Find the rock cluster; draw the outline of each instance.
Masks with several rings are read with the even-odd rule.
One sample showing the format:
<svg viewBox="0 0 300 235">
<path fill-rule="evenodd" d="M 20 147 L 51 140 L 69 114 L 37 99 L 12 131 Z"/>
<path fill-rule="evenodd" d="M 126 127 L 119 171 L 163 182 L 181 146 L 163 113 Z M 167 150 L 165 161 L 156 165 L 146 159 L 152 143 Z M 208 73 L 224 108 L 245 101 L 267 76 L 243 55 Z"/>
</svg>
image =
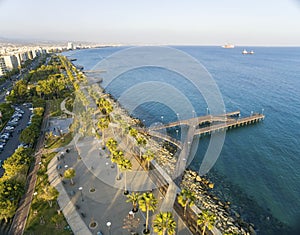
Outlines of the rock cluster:
<svg viewBox="0 0 300 235">
<path fill-rule="evenodd" d="M 216 217 L 216 221 L 215 226 L 224 234 L 237 234 L 250 235 L 256 234 L 253 224 L 249 224 L 243 221 L 240 215 L 236 212 L 230 207 L 230 202 L 223 202 L 217 197 L 211 194 L 210 190 L 214 185 L 206 179 L 199 176 L 195 171 L 187 170 L 184 176 L 182 181 L 181 188 L 186 188 L 195 192 L 196 198 L 195 204 L 202 210 L 208 210 L 212 212 Z"/>
</svg>

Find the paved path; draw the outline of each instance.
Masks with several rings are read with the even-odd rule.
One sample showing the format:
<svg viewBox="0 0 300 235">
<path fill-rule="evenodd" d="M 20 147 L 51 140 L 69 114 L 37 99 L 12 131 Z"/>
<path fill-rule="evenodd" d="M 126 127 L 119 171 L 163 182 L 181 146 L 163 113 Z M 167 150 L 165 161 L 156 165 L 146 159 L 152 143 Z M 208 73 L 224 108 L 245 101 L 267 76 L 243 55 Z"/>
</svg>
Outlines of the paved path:
<svg viewBox="0 0 300 235">
<path fill-rule="evenodd" d="M 65 105 L 66 101 L 70 98 L 67 98 L 63 100 L 60 105 L 61 111 L 72 116 L 72 117 L 76 115 L 72 112 L 70 112 L 70 111 L 66 109 Z"/>
</svg>

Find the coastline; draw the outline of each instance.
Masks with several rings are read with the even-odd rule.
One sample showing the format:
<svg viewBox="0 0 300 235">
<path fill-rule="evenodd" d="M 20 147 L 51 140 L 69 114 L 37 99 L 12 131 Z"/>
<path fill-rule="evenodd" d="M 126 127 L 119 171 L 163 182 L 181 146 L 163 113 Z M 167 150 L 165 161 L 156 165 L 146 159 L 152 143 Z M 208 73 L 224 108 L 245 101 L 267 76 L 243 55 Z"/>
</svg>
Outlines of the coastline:
<svg viewBox="0 0 300 235">
<path fill-rule="evenodd" d="M 235 217 L 230 212 L 231 203 L 229 202 L 225 204 L 215 196 L 210 193 L 211 190 L 214 184 L 212 183 L 204 177 L 199 177 L 196 172 L 190 170 L 186 170 L 181 183 L 180 188 L 188 188 L 196 193 L 197 200 L 196 205 L 199 209 L 208 209 L 217 216 L 215 227 L 223 233 L 236 234 L 256 234 L 253 224 L 249 224 L 243 221 L 239 223 Z M 156 156 L 155 160 L 164 170 L 170 176 L 175 169 L 176 161 L 176 154 L 170 152 L 160 143 L 146 134 L 142 134 L 147 140 L 149 146 L 151 146 L 151 149 L 155 149 Z M 136 128 L 144 125 L 142 121 L 128 113 L 128 111 L 117 101 L 113 95 L 104 91 L 100 84 L 98 84 L 100 90 L 105 96 L 112 104 L 114 108 L 114 111 L 112 115 L 115 122 L 120 117 L 128 123 Z"/>
<path fill-rule="evenodd" d="M 260 204 L 264 207 L 265 212 L 268 213 L 273 214 L 275 217 L 277 212 L 277 214 L 279 219 L 283 218 L 284 219 L 288 219 L 289 217 L 293 212 L 290 211 L 292 211 L 298 210 L 293 207 L 289 207 L 293 205 L 297 206 L 299 201 L 289 202 L 289 198 L 285 196 L 290 192 L 289 190 L 285 190 L 282 194 L 283 195 L 278 195 L 278 190 L 274 187 L 274 181 L 270 181 L 268 185 L 265 185 L 266 187 L 274 189 L 274 193 L 276 193 L 277 194 L 276 198 L 270 198 L 274 199 L 270 202 L 264 204 Z M 246 154 L 244 156 L 240 156 L 241 158 L 241 164 L 243 167 L 236 166 L 237 171 L 243 171 L 244 163 L 244 159 L 249 159 L 245 157 L 258 151 L 261 155 L 261 158 L 264 159 L 267 157 L 271 156 L 272 151 L 265 150 L 267 151 L 263 153 L 263 150 L 259 144 L 259 143 L 254 146 L 259 146 L 253 150 L 253 148 L 249 149 L 256 141 L 252 141 L 252 140 L 249 136 L 249 148 L 247 147 L 240 148 L 244 151 L 247 150 Z M 217 193 L 216 191 L 220 189 L 225 188 L 225 191 L 221 191 L 220 195 L 221 194 L 238 194 L 241 192 L 232 191 L 230 190 L 234 189 L 235 190 L 237 185 L 232 185 L 232 188 L 228 188 L 227 185 L 223 185 L 223 182 L 215 181 L 214 178 L 209 175 L 207 177 L 211 178 L 212 182 L 216 182 L 215 187 L 212 191 L 212 193 Z M 258 128 L 258 139 L 261 139 L 262 136 L 265 136 L 266 132 L 265 129 L 270 127 L 270 123 L 271 121 L 275 121 L 277 120 L 277 116 L 273 115 L 272 117 L 270 113 L 270 116 L 268 120 L 268 123 L 265 123 L 266 127 L 267 128 Z M 261 177 L 264 175 L 258 171 L 253 170 L 253 167 L 257 165 L 256 163 L 252 163 L 248 165 L 254 173 L 249 175 L 249 182 L 255 182 L 255 179 L 253 179 L 253 174 L 257 176 L 257 177 Z M 247 209 L 245 209 L 243 205 L 241 209 L 239 205 L 237 210 L 242 210 L 241 214 L 243 217 L 245 213 L 247 218 L 249 218 Z M 289 187 L 293 188 L 296 184 L 295 185 L 293 180 L 284 179 L 279 182 L 286 182 L 290 183 Z M 245 192 L 244 188 L 249 185 L 251 186 L 251 184 L 246 182 L 241 181 L 242 185 L 240 187 L 240 191 Z M 240 134 L 242 138 L 248 135 L 251 135 L 251 132 L 246 130 L 242 130 Z M 251 108 L 247 108 L 250 104 L 246 101 L 242 99 L 243 103 L 244 101 L 245 106 L 243 106 L 244 110 L 245 112 L 245 110 L 250 112 Z M 282 164 L 281 160 L 280 158 L 279 160 L 277 155 L 270 159 L 273 163 L 273 161 L 279 163 L 277 164 Z M 228 150 L 228 154 L 232 155 L 237 149 L 237 147 L 233 146 Z M 270 174 L 270 180 L 275 178 L 272 175 L 273 172 L 271 168 L 272 166 L 271 164 L 270 169 L 267 169 L 267 173 Z M 283 205 L 285 205 L 287 210 L 286 213 L 279 213 L 282 206 Z M 233 133 L 230 139 L 232 136 L 232 141 L 233 140 L 237 139 L 238 133 Z M 255 191 L 255 187 L 252 190 L 254 196 L 257 195 L 259 196 L 260 192 L 259 191 Z M 224 184 L 233 184 L 233 182 L 230 177 L 228 178 L 227 179 L 227 183 Z M 256 200 L 258 199 L 250 197 L 249 198 L 249 194 L 248 194 L 243 195 L 247 197 L 251 200 L 257 201 Z M 247 202 L 241 202 L 241 204 L 249 203 L 251 205 L 247 205 L 251 208 L 253 202 L 249 201 Z M 264 186 L 263 182 L 259 181 L 257 186 Z M 254 215 L 257 216 L 255 219 L 259 220 L 258 218 L 262 214 L 258 213 Z M 266 50 L 266 52 L 270 53 L 277 52 L 277 51 Z M 278 172 L 278 174 L 282 175 L 285 171 L 283 170 Z M 261 193 L 265 194 L 265 192 L 267 196 L 270 196 L 267 192 L 263 191 Z M 271 106 L 272 110 L 273 109 L 275 104 L 274 102 Z M 226 86 L 224 85 L 227 80 L 221 83 L 223 84 L 222 87 Z M 257 98 L 257 100 L 255 99 L 256 103 L 261 103 Z M 278 209 L 276 213 L 273 210 L 274 208 Z M 259 227 L 257 226 L 259 225 L 254 222 L 256 228 Z M 140 115 L 135 113 L 135 117 Z M 268 138 L 266 138 L 266 143 L 268 143 Z M 286 188 L 282 185 L 282 190 Z M 272 210 L 267 210 L 269 206 Z M 293 224 L 289 223 L 287 223 L 291 226 L 293 226 Z M 268 75 L 265 80 L 268 81 Z M 297 188 L 295 188 L 294 191 L 297 192 Z M 257 62 L 261 63 L 261 59 Z M 236 202 L 232 202 L 233 206 Z M 259 203 L 263 202 L 260 199 Z M 212 51 L 210 48 L 208 52 Z M 265 106 L 264 102 L 261 104 Z M 277 198 L 277 199 L 281 201 L 274 200 Z M 260 229 L 259 233 L 263 231 L 261 230 Z M 263 72 L 268 72 L 268 70 L 267 70 Z M 116 94 L 113 91 L 112 94 Z M 281 130 L 278 126 L 275 127 L 280 129 Z M 238 195 L 232 195 L 235 196 L 240 196 Z M 225 198 L 228 200 L 227 196 Z M 287 202 L 282 202 L 283 200 Z M 283 221 L 287 221 L 285 220 L 280 220 Z M 256 169 L 260 169 L 259 167 Z M 246 173 L 247 169 L 245 169 Z M 226 173 L 224 176 L 226 177 Z M 253 92 L 252 89 L 251 92 Z M 238 143 L 240 143 L 239 140 Z M 255 64 L 257 63 L 252 63 Z M 291 155 L 286 155 L 289 156 Z M 288 174 L 287 177 L 289 176 Z M 220 179 L 215 179 L 218 180 Z M 274 205 L 273 207 L 271 206 Z"/>
</svg>

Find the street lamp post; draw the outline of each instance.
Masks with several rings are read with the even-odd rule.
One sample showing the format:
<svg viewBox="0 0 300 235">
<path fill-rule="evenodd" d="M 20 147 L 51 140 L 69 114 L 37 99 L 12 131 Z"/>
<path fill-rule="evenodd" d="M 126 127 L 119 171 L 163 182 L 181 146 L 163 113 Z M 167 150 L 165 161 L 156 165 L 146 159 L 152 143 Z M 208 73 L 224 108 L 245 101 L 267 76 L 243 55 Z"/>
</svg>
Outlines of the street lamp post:
<svg viewBox="0 0 300 235">
<path fill-rule="evenodd" d="M 206 114 L 208 117 L 209 110 L 208 106 L 206 109 Z"/>
<path fill-rule="evenodd" d="M 83 194 L 82 189 L 83 191 L 83 187 L 80 187 L 78 188 L 81 194 L 81 198 L 83 202 L 84 201 Z"/>
<path fill-rule="evenodd" d="M 111 235 L 111 230 L 110 232 L 111 226 L 111 222 L 109 220 L 106 224 L 107 226 L 109 235 Z"/>
<path fill-rule="evenodd" d="M 163 122 L 164 116 L 161 116 L 162 124 Z"/>
</svg>

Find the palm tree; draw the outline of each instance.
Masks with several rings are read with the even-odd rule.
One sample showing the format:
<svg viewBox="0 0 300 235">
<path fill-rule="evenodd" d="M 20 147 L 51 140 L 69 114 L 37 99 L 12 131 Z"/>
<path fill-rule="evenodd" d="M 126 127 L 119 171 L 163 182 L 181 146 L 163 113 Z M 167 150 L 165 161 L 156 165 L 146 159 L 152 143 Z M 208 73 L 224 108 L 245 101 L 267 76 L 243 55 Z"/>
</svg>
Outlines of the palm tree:
<svg viewBox="0 0 300 235">
<path fill-rule="evenodd" d="M 149 223 L 149 211 L 154 211 L 156 208 L 157 203 L 157 199 L 154 197 L 153 193 L 149 192 L 144 192 L 140 197 L 138 202 L 139 204 L 140 209 L 144 212 L 146 212 L 146 227 L 144 231 L 144 234 L 149 234 L 150 232 L 148 225 Z"/>
<path fill-rule="evenodd" d="M 170 212 L 161 212 L 155 216 L 153 227 L 154 227 L 154 232 L 155 232 L 159 235 L 175 235 L 176 223 L 174 220 L 173 214 Z"/>
<path fill-rule="evenodd" d="M 128 193 L 127 187 L 126 176 L 126 172 L 131 170 L 132 168 L 132 164 L 130 160 L 123 158 L 122 158 L 119 163 L 119 167 L 124 171 L 124 184 L 125 182 L 124 191 L 125 189 L 124 194 L 127 195 Z"/>
<path fill-rule="evenodd" d="M 74 169 L 72 168 L 67 169 L 64 173 L 64 177 L 68 179 L 70 179 L 72 186 L 74 184 L 73 179 L 76 175 L 76 173 Z"/>
<path fill-rule="evenodd" d="M 187 206 L 191 206 L 194 205 L 195 199 L 196 201 L 195 193 L 191 191 L 186 189 L 182 189 L 182 190 L 179 195 L 178 198 L 178 202 L 184 209 L 184 217 L 186 213 Z"/>
<path fill-rule="evenodd" d="M 140 148 L 139 147 L 140 151 L 140 158 L 141 160 L 142 153 L 141 148 L 146 146 L 147 142 L 145 138 L 141 136 L 136 139 L 137 143 L 138 144 Z"/>
<path fill-rule="evenodd" d="M 104 98 L 100 98 L 97 102 L 97 104 L 101 112 L 105 115 L 107 115 L 113 111 L 113 107 L 110 102 L 106 99 Z"/>
<path fill-rule="evenodd" d="M 120 180 L 119 168 L 119 164 L 122 160 L 123 158 L 124 160 L 124 154 L 123 152 L 119 150 L 116 150 L 111 152 L 112 155 L 111 160 L 112 162 L 117 164 L 117 180 Z"/>
<path fill-rule="evenodd" d="M 150 166 L 150 162 L 153 158 L 154 160 L 154 154 L 151 150 L 147 150 L 145 154 L 144 153 L 142 157 L 147 161 L 147 167 L 149 171 Z"/>
<path fill-rule="evenodd" d="M 138 131 L 134 128 L 130 127 L 129 129 L 129 133 L 132 137 L 136 138 L 138 133 Z"/>
<path fill-rule="evenodd" d="M 117 144 L 118 144 L 116 140 L 112 138 L 110 138 L 106 143 L 106 145 L 110 152 L 112 152 L 116 150 L 117 146 Z"/>
<path fill-rule="evenodd" d="M 210 230 L 212 229 L 216 219 L 216 216 L 209 211 L 207 210 L 203 210 L 202 213 L 198 214 L 197 225 L 202 225 L 202 235 L 204 235 L 206 230 L 207 227 L 209 231 Z"/>
<path fill-rule="evenodd" d="M 126 122 L 122 121 L 123 122 L 119 122 L 121 123 L 122 133 L 123 136 L 126 135 L 126 143 L 128 146 L 128 135 L 131 128 Z"/>
<path fill-rule="evenodd" d="M 101 118 L 100 118 L 97 124 L 98 128 L 100 128 L 102 132 L 102 140 L 104 144 L 104 129 L 108 128 L 110 121 L 109 117 L 103 117 Z"/>
<path fill-rule="evenodd" d="M 140 194 L 137 192 L 138 193 L 132 192 L 131 194 L 127 195 L 127 199 L 128 198 L 126 202 L 131 202 L 133 204 L 133 208 L 132 210 L 135 214 L 138 210 L 138 202 Z"/>
</svg>

